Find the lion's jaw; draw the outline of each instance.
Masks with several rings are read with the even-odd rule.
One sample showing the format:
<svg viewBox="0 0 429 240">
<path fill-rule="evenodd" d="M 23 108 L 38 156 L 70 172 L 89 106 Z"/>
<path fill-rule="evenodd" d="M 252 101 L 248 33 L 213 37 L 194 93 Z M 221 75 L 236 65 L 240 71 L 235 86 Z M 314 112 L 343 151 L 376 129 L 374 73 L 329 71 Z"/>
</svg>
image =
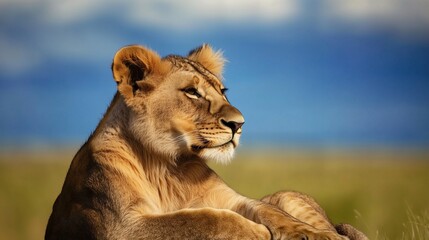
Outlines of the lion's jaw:
<svg viewBox="0 0 429 240">
<path fill-rule="evenodd" d="M 157 155 L 161 155 L 172 161 L 181 157 L 190 155 L 197 156 L 202 159 L 208 161 L 210 160 L 218 163 L 227 164 L 232 160 L 236 148 L 238 147 L 241 134 L 241 129 L 238 133 L 227 132 L 225 128 L 223 134 L 212 135 L 208 132 L 204 132 L 205 128 L 200 132 L 198 124 L 178 118 L 173 118 L 169 121 L 162 121 L 158 124 L 150 120 L 152 118 L 142 114 L 137 114 L 130 111 L 129 124 L 128 129 L 131 133 L 141 144 L 147 151 L 154 151 Z"/>
<path fill-rule="evenodd" d="M 218 147 L 208 148 L 204 148 L 200 150 L 199 155 L 200 156 L 204 159 L 211 160 L 213 160 L 219 163 L 225 164 L 229 163 L 232 159 L 235 151 L 236 145 L 231 142 L 229 142 L 225 144 Z"/>
</svg>

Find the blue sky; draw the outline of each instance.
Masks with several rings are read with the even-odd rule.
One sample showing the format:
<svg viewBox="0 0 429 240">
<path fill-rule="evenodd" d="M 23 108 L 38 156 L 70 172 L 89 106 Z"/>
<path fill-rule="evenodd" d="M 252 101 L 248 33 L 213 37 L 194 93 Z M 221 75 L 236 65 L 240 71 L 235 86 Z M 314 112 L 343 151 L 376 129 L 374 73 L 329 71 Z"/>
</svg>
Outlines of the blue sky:
<svg viewBox="0 0 429 240">
<path fill-rule="evenodd" d="M 278 142 L 286 146 L 326 146 L 330 147 L 357 146 L 395 147 L 400 146 L 429 147 L 429 13 L 429 0 L 419 0 L 323 0 L 319 1 L 301 0 L 225 0 L 143 1 L 29 0 L 2 0 L 0 6 L 0 142 L 3 146 L 31 145 L 80 144 L 86 139 L 101 118 L 116 90 L 110 71 L 111 60 L 116 50 L 124 45 L 136 43 L 146 45 L 164 56 L 173 53 L 183 55 L 202 43 L 210 43 L 214 48 L 223 50 L 228 62 L 224 74 L 230 101 L 242 111 L 246 119 L 243 138 L 244 144 L 262 144 Z"/>
</svg>

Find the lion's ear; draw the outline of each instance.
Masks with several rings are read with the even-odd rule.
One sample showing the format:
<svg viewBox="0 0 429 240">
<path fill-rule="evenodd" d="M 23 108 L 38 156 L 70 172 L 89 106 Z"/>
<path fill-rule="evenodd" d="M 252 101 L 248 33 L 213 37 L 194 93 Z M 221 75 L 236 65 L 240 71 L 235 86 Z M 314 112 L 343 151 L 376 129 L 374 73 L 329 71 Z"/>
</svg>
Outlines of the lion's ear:
<svg viewBox="0 0 429 240">
<path fill-rule="evenodd" d="M 207 69 L 218 77 L 220 78 L 222 74 L 225 61 L 226 61 L 223 56 L 222 51 L 215 51 L 207 44 L 203 44 L 203 45 L 189 52 L 188 58 L 201 64 Z"/>
<path fill-rule="evenodd" d="M 142 85 L 137 82 L 146 78 L 149 74 L 158 72 L 161 67 L 161 59 L 157 53 L 149 49 L 142 46 L 136 45 L 131 45 L 122 48 L 118 50 L 114 57 L 112 65 L 112 71 L 114 79 L 118 85 L 118 88 L 121 93 L 127 95 L 136 91 Z"/>
</svg>

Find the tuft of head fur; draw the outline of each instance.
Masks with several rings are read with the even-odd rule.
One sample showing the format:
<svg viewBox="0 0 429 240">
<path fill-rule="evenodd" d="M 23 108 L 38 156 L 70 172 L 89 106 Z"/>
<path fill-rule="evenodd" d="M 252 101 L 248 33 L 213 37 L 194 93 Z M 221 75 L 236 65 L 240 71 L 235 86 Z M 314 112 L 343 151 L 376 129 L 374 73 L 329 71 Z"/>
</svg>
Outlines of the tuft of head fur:
<svg viewBox="0 0 429 240">
<path fill-rule="evenodd" d="M 203 44 L 203 45 L 189 52 L 188 58 L 201 64 L 208 70 L 219 78 L 221 78 L 223 72 L 223 68 L 226 61 L 224 57 L 223 56 L 223 52 L 219 50 L 218 51 L 214 51 L 211 47 L 211 46 L 207 44 Z"/>
</svg>

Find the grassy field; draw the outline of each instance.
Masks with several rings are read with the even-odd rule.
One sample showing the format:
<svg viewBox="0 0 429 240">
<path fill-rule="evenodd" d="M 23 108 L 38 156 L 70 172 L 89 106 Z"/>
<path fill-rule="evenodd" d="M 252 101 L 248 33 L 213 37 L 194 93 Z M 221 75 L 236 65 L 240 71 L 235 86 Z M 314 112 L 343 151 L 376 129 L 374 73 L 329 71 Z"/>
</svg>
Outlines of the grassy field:
<svg viewBox="0 0 429 240">
<path fill-rule="evenodd" d="M 365 232 L 372 239 L 429 239 L 429 152 L 405 151 L 390 151 L 376 150 L 368 151 L 292 150 L 286 151 L 250 150 L 242 149 L 232 163 L 226 166 L 210 164 L 230 186 L 244 195 L 254 198 L 260 198 L 265 195 L 280 190 L 297 190 L 315 197 L 335 223 L 348 222 Z M 69 151 L 0 152 L 0 239 L 42 239 L 53 202 L 60 190 L 70 161 L 73 155 L 73 150 Z"/>
</svg>

